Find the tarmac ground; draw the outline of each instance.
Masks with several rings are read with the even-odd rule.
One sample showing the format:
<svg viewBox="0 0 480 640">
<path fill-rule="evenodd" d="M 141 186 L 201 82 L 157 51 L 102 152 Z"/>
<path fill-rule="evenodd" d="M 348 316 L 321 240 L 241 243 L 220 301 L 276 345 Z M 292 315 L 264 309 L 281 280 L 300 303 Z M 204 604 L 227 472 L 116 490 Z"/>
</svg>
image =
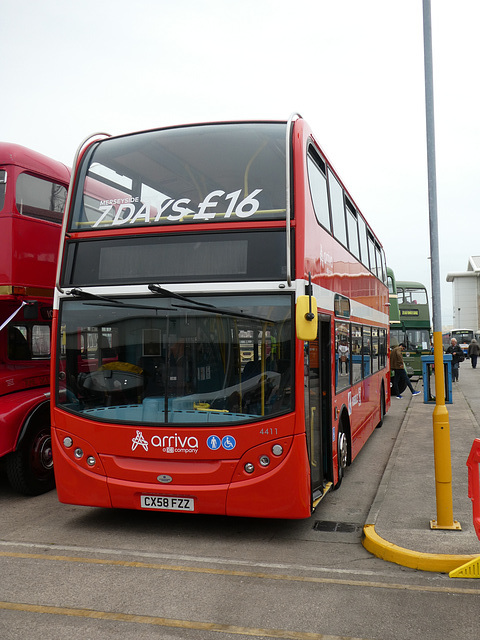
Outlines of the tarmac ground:
<svg viewBox="0 0 480 640">
<path fill-rule="evenodd" d="M 459 382 L 452 383 L 452 404 L 446 403 L 450 435 L 453 517 L 451 529 L 431 528 L 431 521 L 444 522 L 444 484 L 440 487 L 441 496 L 437 500 L 437 483 L 434 451 L 433 422 L 434 402 L 425 404 L 422 378 L 412 380 L 413 386 L 423 393 L 413 397 L 407 388 L 400 399 L 392 396 L 391 404 L 401 403 L 405 411 L 400 431 L 364 527 L 363 546 L 374 555 L 388 561 L 419 570 L 449 573 L 451 577 L 480 577 L 480 543 L 473 524 L 472 501 L 468 495 L 468 471 L 466 463 L 475 439 L 480 437 L 480 365 L 473 370 L 469 359 L 460 364 Z M 436 517 L 439 509 L 442 517 Z"/>
</svg>

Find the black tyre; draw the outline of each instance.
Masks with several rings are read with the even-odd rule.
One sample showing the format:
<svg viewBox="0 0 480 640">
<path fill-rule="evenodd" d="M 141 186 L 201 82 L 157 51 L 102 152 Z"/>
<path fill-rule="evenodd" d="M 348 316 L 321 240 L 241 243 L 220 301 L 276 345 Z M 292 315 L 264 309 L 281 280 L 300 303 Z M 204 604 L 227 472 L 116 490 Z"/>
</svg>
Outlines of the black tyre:
<svg viewBox="0 0 480 640">
<path fill-rule="evenodd" d="M 383 425 L 385 414 L 386 413 L 385 408 L 385 397 L 383 385 L 382 386 L 380 393 L 380 420 L 376 427 L 377 428 L 381 428 Z"/>
<path fill-rule="evenodd" d="M 339 488 L 342 482 L 345 472 L 345 470 L 348 465 L 348 438 L 343 420 L 341 419 L 339 422 L 337 442 L 337 457 L 338 477 L 338 481 L 334 488 L 337 489 Z"/>
<path fill-rule="evenodd" d="M 6 463 L 7 476 L 13 489 L 25 495 L 35 496 L 52 490 L 55 485 L 50 427 L 40 423 L 30 425 L 27 433 L 23 439 L 21 445 L 18 450 L 8 456 Z"/>
</svg>

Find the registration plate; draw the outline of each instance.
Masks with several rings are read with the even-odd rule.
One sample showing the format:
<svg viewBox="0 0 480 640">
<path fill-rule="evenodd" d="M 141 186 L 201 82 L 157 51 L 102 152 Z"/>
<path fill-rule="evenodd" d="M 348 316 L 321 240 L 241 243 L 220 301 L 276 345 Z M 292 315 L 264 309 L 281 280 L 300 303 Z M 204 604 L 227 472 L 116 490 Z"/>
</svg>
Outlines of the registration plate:
<svg viewBox="0 0 480 640">
<path fill-rule="evenodd" d="M 162 510 L 179 511 L 194 511 L 194 499 L 191 498 L 168 496 L 146 495 L 141 495 L 141 508 Z"/>
</svg>

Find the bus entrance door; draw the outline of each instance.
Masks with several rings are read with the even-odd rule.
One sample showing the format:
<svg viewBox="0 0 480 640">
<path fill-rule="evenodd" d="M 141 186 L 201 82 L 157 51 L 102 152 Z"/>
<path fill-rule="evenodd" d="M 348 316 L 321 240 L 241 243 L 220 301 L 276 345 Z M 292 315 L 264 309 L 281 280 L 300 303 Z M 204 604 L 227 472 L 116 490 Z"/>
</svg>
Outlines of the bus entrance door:
<svg viewBox="0 0 480 640">
<path fill-rule="evenodd" d="M 332 486 L 327 480 L 329 475 L 328 462 L 328 452 L 329 440 L 328 436 L 329 396 L 330 328 L 330 322 L 319 318 L 317 339 L 305 344 L 305 412 L 306 430 L 310 464 L 313 506 L 314 508 Z"/>
</svg>

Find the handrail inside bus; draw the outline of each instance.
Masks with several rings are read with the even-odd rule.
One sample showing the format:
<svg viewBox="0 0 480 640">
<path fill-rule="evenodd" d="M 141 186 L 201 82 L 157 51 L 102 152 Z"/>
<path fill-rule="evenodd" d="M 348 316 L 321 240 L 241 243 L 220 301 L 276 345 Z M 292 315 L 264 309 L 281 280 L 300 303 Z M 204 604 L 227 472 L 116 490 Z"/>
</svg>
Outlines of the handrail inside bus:
<svg viewBox="0 0 480 640">
<path fill-rule="evenodd" d="M 286 254 L 287 282 L 288 286 L 291 286 L 292 277 L 291 276 L 291 230 L 290 226 L 291 218 L 291 188 L 290 190 L 291 168 L 292 140 L 293 127 L 294 121 L 303 117 L 297 113 L 293 113 L 288 120 L 286 130 Z"/>
<path fill-rule="evenodd" d="M 89 135 L 83 140 L 77 149 L 74 158 L 65 208 L 60 238 L 56 278 L 55 286 L 60 293 L 64 293 L 64 290 L 60 287 L 61 269 L 65 239 L 68 215 L 72 197 L 74 180 L 80 155 L 87 145 L 92 143 L 97 139 L 102 139 L 111 137 L 111 134 L 102 132 L 98 132 Z"/>
</svg>

